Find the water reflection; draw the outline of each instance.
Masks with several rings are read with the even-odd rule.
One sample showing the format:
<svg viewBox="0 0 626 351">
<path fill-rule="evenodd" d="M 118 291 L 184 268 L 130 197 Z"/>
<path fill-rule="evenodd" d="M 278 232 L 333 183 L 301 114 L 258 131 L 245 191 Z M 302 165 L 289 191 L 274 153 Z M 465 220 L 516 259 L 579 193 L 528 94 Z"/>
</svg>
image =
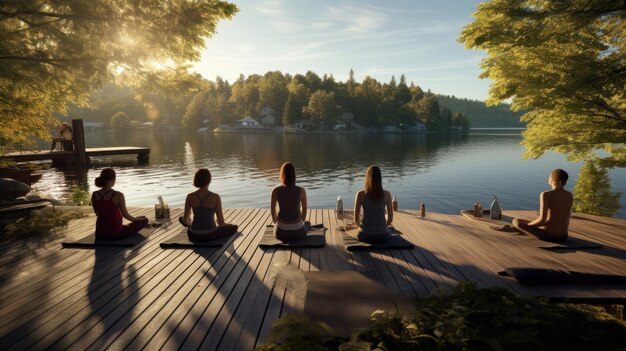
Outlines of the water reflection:
<svg viewBox="0 0 626 351">
<path fill-rule="evenodd" d="M 269 190 L 278 183 L 278 170 L 283 161 L 292 161 L 296 166 L 299 184 L 307 188 L 310 205 L 315 208 L 333 207 L 337 195 L 342 195 L 349 206 L 356 191 L 361 190 L 366 167 L 374 163 L 382 167 L 384 187 L 398 196 L 401 208 L 417 208 L 420 202 L 426 203 L 427 211 L 453 213 L 478 201 L 488 204 L 493 194 L 497 194 L 505 209 L 532 209 L 537 207 L 539 193 L 547 188 L 546 179 L 550 170 L 557 167 L 565 169 L 574 177 L 580 169 L 580 164 L 568 163 L 561 155 L 549 154 L 537 160 L 522 160 L 521 136 L 508 130 L 503 133 L 436 134 L 401 135 L 387 134 L 331 134 L 313 135 L 289 134 L 204 134 L 171 130 L 149 131 L 133 133 L 88 132 L 86 139 L 88 147 L 133 145 L 151 147 L 151 160 L 149 165 L 139 165 L 133 156 L 98 158 L 92 160 L 94 168 L 81 172 L 77 170 L 51 170 L 35 187 L 58 197 L 66 197 L 69 184 L 86 184 L 93 190 L 93 181 L 102 167 L 114 166 L 118 172 L 117 188 L 125 193 L 129 206 L 151 206 L 159 193 L 173 206 L 182 207 L 186 193 L 193 190 L 192 179 L 197 168 L 208 167 L 213 173 L 212 189 L 221 194 L 225 207 L 269 207 Z M 621 180 L 626 179 L 626 169 L 617 169 L 609 172 L 614 181 L 613 190 L 625 192 L 626 184 Z M 616 215 L 626 219 L 626 212 L 622 208 Z M 569 190 L 575 183 L 576 179 L 571 179 L 568 185 Z"/>
</svg>

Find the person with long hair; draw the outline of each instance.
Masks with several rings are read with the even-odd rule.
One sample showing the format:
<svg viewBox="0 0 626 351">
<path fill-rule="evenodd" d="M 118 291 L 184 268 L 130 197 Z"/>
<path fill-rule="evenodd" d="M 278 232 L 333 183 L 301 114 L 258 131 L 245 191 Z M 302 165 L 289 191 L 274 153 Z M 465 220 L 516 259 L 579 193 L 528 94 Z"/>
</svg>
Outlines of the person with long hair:
<svg viewBox="0 0 626 351">
<path fill-rule="evenodd" d="M 388 226 L 392 224 L 393 218 L 392 198 L 391 194 L 382 188 L 382 175 L 379 167 L 375 166 L 371 166 L 366 170 L 365 183 L 365 188 L 357 193 L 355 198 L 354 219 L 355 223 L 360 229 L 357 236 L 358 240 L 369 243 L 378 243 L 386 241 L 390 238 L 390 231 Z M 363 210 L 363 215 L 361 220 L 361 207 Z M 387 218 L 384 217 L 386 212 Z"/>
<path fill-rule="evenodd" d="M 281 184 L 273 189 L 271 193 L 270 206 L 272 219 L 276 226 L 275 232 L 276 238 L 282 241 L 295 241 L 304 239 L 307 235 L 308 229 L 305 223 L 307 212 L 307 199 L 305 189 L 296 185 L 296 177 L 295 168 L 293 164 L 287 162 L 282 165 L 280 171 L 280 178 Z M 275 212 L 277 203 L 279 208 L 279 213 Z"/>
<path fill-rule="evenodd" d="M 539 215 L 535 220 L 531 221 L 515 218 L 512 223 L 517 229 L 525 233 L 536 237 L 541 240 L 555 242 L 565 241 L 568 236 L 568 230 L 573 202 L 573 197 L 572 193 L 564 189 L 569 176 L 566 171 L 559 169 L 555 169 L 551 171 L 547 182 L 551 186 L 552 190 L 540 193 L 540 206 Z"/>
<path fill-rule="evenodd" d="M 92 194 L 91 200 L 93 209 L 97 217 L 95 237 L 101 239 L 117 239 L 127 237 L 137 233 L 148 224 L 148 219 L 144 216 L 135 217 L 129 214 L 126 206 L 124 194 L 113 189 L 116 179 L 116 172 L 111 168 L 105 168 L 101 172 L 100 176 L 95 179 L 95 185 L 100 188 Z M 123 225 L 123 217 L 132 222 L 128 225 Z"/>
<path fill-rule="evenodd" d="M 207 241 L 225 237 L 233 234 L 239 229 L 237 225 L 230 224 L 225 222 L 222 209 L 221 197 L 216 193 L 209 191 L 209 187 L 211 180 L 211 174 L 208 169 L 203 168 L 196 171 L 193 181 L 194 186 L 199 189 L 187 195 L 184 208 L 184 216 L 179 218 L 180 223 L 189 228 L 187 232 L 191 241 Z M 193 211 L 193 220 L 190 218 Z M 217 224 L 214 218 L 217 217 Z"/>
</svg>

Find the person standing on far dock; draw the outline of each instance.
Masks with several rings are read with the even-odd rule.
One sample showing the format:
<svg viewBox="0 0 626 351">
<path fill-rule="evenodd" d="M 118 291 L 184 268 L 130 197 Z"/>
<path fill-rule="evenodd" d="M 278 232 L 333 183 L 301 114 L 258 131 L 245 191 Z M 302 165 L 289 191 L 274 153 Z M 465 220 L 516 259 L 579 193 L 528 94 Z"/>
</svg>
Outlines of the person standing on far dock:
<svg viewBox="0 0 626 351">
<path fill-rule="evenodd" d="M 73 148 L 69 148 L 70 150 L 66 147 L 65 148 L 65 143 L 68 141 L 72 142 L 73 134 L 71 127 L 68 126 L 67 122 L 63 122 L 61 127 L 57 133 L 57 137 L 53 137 L 50 152 L 54 151 L 56 147 L 56 143 L 59 142 L 62 144 L 64 152 L 65 151 L 72 151 L 71 150 Z"/>
</svg>

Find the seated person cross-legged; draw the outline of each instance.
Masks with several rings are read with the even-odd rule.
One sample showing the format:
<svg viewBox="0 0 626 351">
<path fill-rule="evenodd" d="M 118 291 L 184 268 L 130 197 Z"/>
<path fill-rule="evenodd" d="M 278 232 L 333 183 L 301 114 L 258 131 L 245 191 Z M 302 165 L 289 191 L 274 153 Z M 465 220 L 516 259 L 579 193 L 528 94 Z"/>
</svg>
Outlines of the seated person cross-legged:
<svg viewBox="0 0 626 351">
<path fill-rule="evenodd" d="M 188 236 L 191 241 L 208 241 L 226 237 L 234 234 L 238 230 L 238 225 L 229 224 L 225 222 L 222 210 L 221 197 L 217 194 L 208 190 L 211 179 L 211 174 L 209 170 L 204 168 L 198 170 L 194 177 L 194 185 L 198 190 L 187 195 L 184 210 L 184 215 L 178 219 L 184 227 L 188 227 Z M 193 211 L 193 220 L 191 220 L 191 214 Z M 214 218 L 217 217 L 217 225 Z"/>
<path fill-rule="evenodd" d="M 272 190 L 270 204 L 272 219 L 276 225 L 275 230 L 275 234 L 276 238 L 284 242 L 303 240 L 306 236 L 308 232 L 308 228 L 305 222 L 307 210 L 307 201 L 305 189 L 295 185 L 296 179 L 295 167 L 290 163 L 285 163 L 281 166 L 280 173 L 280 178 L 282 185 L 277 186 Z M 278 215 L 276 212 L 276 207 L 277 203 L 279 208 Z"/>
<path fill-rule="evenodd" d="M 99 239 L 109 239 L 111 240 L 124 238 L 137 233 L 148 224 L 148 220 L 145 216 L 135 217 L 129 214 L 127 210 L 123 193 L 116 191 L 112 189 L 115 184 L 116 174 L 114 170 L 110 168 L 106 168 L 101 171 L 100 176 L 95 179 L 95 184 L 102 189 L 93 192 L 91 200 L 93 209 L 97 217 L 95 236 Z M 132 222 L 128 225 L 122 225 L 123 217 Z"/>
<path fill-rule="evenodd" d="M 568 191 L 563 188 L 568 180 L 568 175 L 564 170 L 556 169 L 551 172 L 548 182 L 553 190 L 542 192 L 540 196 L 540 204 L 539 217 L 532 221 L 528 221 L 523 219 L 514 219 L 512 223 L 515 228 L 525 233 L 536 237 L 541 240 L 553 242 L 558 242 L 565 241 L 568 236 L 568 229 L 571 210 L 573 203 L 573 195 Z"/>
<path fill-rule="evenodd" d="M 390 239 L 390 231 L 388 226 L 392 223 L 393 217 L 392 199 L 390 193 L 382 189 L 382 176 L 379 167 L 375 166 L 370 166 L 366 172 L 365 183 L 365 189 L 358 192 L 355 199 L 354 219 L 356 225 L 361 228 L 356 238 L 360 241 L 372 244 L 381 243 Z M 361 220 L 361 207 L 364 211 Z M 387 218 L 384 217 L 387 212 Z"/>
</svg>

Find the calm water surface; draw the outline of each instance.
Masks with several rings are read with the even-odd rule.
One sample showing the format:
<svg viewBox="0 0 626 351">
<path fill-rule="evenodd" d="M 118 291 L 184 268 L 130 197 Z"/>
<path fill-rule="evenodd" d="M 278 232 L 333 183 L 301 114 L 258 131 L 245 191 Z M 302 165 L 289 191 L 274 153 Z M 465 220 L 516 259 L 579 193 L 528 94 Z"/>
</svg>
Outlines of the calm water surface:
<svg viewBox="0 0 626 351">
<path fill-rule="evenodd" d="M 563 156 L 549 153 L 537 160 L 523 160 L 520 131 L 473 131 L 466 135 L 435 134 L 402 135 L 384 134 L 303 135 L 299 134 L 204 134 L 168 130 L 119 133 L 99 131 L 86 133 L 87 147 L 110 146 L 150 146 L 151 158 L 149 165 L 138 165 L 133 155 L 92 159 L 93 168 L 85 171 L 51 169 L 33 188 L 59 198 L 67 198 L 70 185 L 80 185 L 95 191 L 94 181 L 103 167 L 115 167 L 118 173 L 116 189 L 125 193 L 128 205 L 139 207 L 153 206 L 159 194 L 173 207 L 182 207 L 187 193 L 193 191 L 192 178 L 197 168 L 208 167 L 213 175 L 212 190 L 221 194 L 224 207 L 269 207 L 269 193 L 278 182 L 278 170 L 283 161 L 295 163 L 299 184 L 307 189 L 310 208 L 334 208 L 337 195 L 343 196 L 346 207 L 351 207 L 356 191 L 362 189 L 365 170 L 371 164 L 379 165 L 383 172 L 383 186 L 398 198 L 399 207 L 415 209 L 423 202 L 429 212 L 456 213 L 462 208 L 469 208 L 476 201 L 488 204 L 495 193 L 505 209 L 537 209 L 539 192 L 548 189 L 547 178 L 550 170 L 557 167 L 567 170 L 571 177 L 566 188 L 572 190 L 582 164 L 567 162 Z M 612 181 L 612 190 L 626 193 L 626 168 L 609 171 Z M 622 208 L 616 217 L 626 218 L 626 209 Z"/>
</svg>

